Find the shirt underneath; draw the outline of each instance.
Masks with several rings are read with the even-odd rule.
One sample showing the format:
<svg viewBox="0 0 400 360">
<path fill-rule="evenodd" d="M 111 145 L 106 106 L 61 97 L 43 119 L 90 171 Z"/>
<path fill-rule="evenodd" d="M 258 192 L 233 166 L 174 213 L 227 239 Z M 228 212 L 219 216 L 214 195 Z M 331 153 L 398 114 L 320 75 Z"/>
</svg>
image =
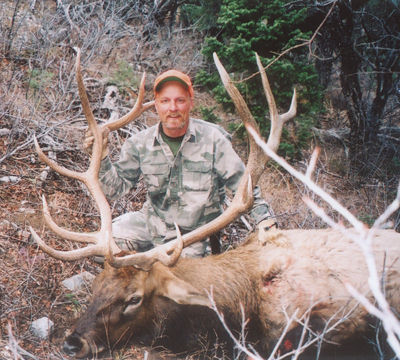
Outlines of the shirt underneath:
<svg viewBox="0 0 400 360">
<path fill-rule="evenodd" d="M 171 151 L 175 157 L 181 145 L 184 135 L 177 137 L 171 137 L 165 134 L 161 126 L 161 135 L 166 144 L 170 147 Z"/>
</svg>

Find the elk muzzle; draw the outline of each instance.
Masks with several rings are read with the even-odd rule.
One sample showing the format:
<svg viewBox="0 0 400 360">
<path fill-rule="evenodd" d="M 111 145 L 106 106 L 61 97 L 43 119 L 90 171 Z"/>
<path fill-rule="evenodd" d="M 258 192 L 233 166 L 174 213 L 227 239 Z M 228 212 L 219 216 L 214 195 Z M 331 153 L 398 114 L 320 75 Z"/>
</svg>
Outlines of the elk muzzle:
<svg viewBox="0 0 400 360">
<path fill-rule="evenodd" d="M 95 345 L 93 346 L 90 345 L 89 341 L 88 341 L 76 332 L 71 333 L 65 340 L 63 346 L 63 350 L 68 356 L 72 356 L 78 358 L 83 358 L 102 352 L 104 349 L 104 347 Z"/>
</svg>

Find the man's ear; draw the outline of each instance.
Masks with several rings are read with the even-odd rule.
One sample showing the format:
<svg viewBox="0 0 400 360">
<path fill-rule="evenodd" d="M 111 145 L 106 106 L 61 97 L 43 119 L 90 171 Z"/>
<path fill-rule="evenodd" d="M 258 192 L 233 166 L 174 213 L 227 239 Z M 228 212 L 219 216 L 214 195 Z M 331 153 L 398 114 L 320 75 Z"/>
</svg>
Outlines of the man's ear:
<svg viewBox="0 0 400 360">
<path fill-rule="evenodd" d="M 179 304 L 192 305 L 197 305 L 210 307 L 211 303 L 205 290 L 201 292 L 196 289 L 190 284 L 174 275 L 169 269 L 163 266 L 161 267 L 154 264 L 152 269 L 151 274 L 149 279 L 156 294 L 163 296 L 172 300 Z"/>
</svg>

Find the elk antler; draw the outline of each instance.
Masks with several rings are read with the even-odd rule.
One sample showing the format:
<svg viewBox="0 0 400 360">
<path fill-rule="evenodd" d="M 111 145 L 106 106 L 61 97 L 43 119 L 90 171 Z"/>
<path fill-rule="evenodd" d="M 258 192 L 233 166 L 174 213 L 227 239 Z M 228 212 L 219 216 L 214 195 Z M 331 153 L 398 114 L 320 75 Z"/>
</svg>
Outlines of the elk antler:
<svg viewBox="0 0 400 360">
<path fill-rule="evenodd" d="M 120 118 L 111 122 L 106 123 L 101 126 L 101 130 L 106 127 L 111 131 L 116 130 L 126 125 L 135 119 L 148 109 L 154 106 L 154 101 L 146 102 L 148 103 L 143 104 L 145 93 L 145 73 L 143 73 L 142 78 L 140 83 L 138 96 L 134 106 L 127 114 Z M 78 88 L 78 90 L 82 105 L 82 109 L 84 113 L 86 118 L 93 118 L 93 114 L 91 110 L 89 102 L 84 84 L 82 77 L 80 63 L 80 48 L 73 48 L 77 51 L 76 68 L 76 77 Z"/>
<path fill-rule="evenodd" d="M 30 229 L 33 237 L 40 247 L 51 256 L 63 260 L 76 260 L 84 257 L 98 255 L 105 256 L 108 262 L 112 264 L 116 261 L 114 254 L 120 252 L 120 250 L 112 238 L 112 216 L 110 207 L 102 190 L 99 178 L 99 172 L 101 160 L 102 144 L 102 128 L 107 127 L 111 130 L 115 130 L 125 125 L 136 118 L 144 111 L 153 105 L 154 101 L 142 105 L 145 91 L 144 86 L 145 75 L 143 75 L 140 87 L 139 95 L 134 107 L 128 114 L 117 120 L 99 127 L 94 118 L 83 81 L 80 66 L 80 50 L 76 49 L 77 53 L 76 66 L 76 75 L 82 107 L 90 129 L 94 137 L 93 149 L 89 167 L 86 172 L 80 172 L 69 170 L 50 159 L 43 153 L 35 137 L 34 138 L 35 147 L 40 159 L 44 162 L 51 168 L 62 175 L 79 180 L 84 183 L 93 197 L 99 209 L 100 214 L 101 224 L 99 231 L 90 233 L 79 233 L 67 230 L 60 227 L 54 222 L 50 214 L 45 198 L 43 196 L 43 210 L 45 221 L 48 227 L 61 237 L 69 240 L 88 243 L 88 246 L 74 250 L 64 251 L 57 250 L 47 245 L 35 231 L 31 226 Z M 182 249 L 182 243 L 179 236 L 175 248 L 170 251 L 159 256 L 158 260 L 168 265 L 172 262 L 175 262 Z"/>
<path fill-rule="evenodd" d="M 253 203 L 253 190 L 261 175 L 269 158 L 265 153 L 256 143 L 252 137 L 249 137 L 250 149 L 246 169 L 233 199 L 230 205 L 220 216 L 208 223 L 182 236 L 179 241 L 183 241 L 183 247 L 186 247 L 209 236 L 225 227 L 245 212 L 249 210 Z M 267 144 L 268 147 L 275 152 L 279 146 L 283 125 L 287 121 L 295 116 L 297 107 L 296 98 L 296 91 L 294 90 L 290 108 L 286 114 L 279 115 L 273 95 L 264 69 L 258 55 L 256 54 L 257 63 L 262 79 L 262 83 L 269 107 L 271 123 L 271 128 Z M 222 81 L 234 104 L 238 113 L 246 128 L 252 128 L 260 135 L 259 128 L 242 96 L 234 85 L 218 57 L 214 52 L 214 60 Z M 168 253 L 176 249 L 176 240 L 156 247 L 144 253 L 139 253 L 128 255 L 123 258 L 117 258 L 116 266 L 123 266 L 132 265 L 142 267 L 149 267 L 157 260 L 157 256 L 160 252 Z"/>
</svg>

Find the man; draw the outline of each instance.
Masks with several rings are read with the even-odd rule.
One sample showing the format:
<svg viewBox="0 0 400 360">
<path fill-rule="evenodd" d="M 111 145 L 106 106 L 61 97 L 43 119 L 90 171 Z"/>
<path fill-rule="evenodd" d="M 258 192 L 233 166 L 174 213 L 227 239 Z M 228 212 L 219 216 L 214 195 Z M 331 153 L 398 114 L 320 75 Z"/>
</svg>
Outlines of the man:
<svg viewBox="0 0 400 360">
<path fill-rule="evenodd" d="M 244 164 L 232 148 L 228 134 L 219 126 L 198 119 L 190 118 L 190 112 L 193 107 L 194 92 L 190 78 L 184 73 L 174 70 L 169 70 L 158 76 L 154 84 L 155 106 L 160 122 L 156 125 L 138 133 L 126 140 L 121 149 L 120 159 L 113 164 L 109 157 L 106 142 L 103 148 L 100 177 L 104 192 L 109 199 L 115 199 L 129 192 L 136 185 L 141 174 L 147 187 L 147 199 L 140 211 L 123 214 L 113 221 L 113 236 L 119 247 L 131 250 L 145 251 L 176 236 L 174 222 L 176 222 L 183 233 L 190 231 L 217 217 L 222 211 L 226 187 L 234 192 L 244 171 Z M 266 202 L 261 198 L 259 188 L 254 190 L 255 202 L 250 213 L 257 223 L 271 216 Z M 208 240 L 193 245 L 184 250 L 187 256 L 202 256 L 208 252 Z M 92 143 L 92 138 L 87 137 L 84 144 L 88 148 Z"/>
</svg>

